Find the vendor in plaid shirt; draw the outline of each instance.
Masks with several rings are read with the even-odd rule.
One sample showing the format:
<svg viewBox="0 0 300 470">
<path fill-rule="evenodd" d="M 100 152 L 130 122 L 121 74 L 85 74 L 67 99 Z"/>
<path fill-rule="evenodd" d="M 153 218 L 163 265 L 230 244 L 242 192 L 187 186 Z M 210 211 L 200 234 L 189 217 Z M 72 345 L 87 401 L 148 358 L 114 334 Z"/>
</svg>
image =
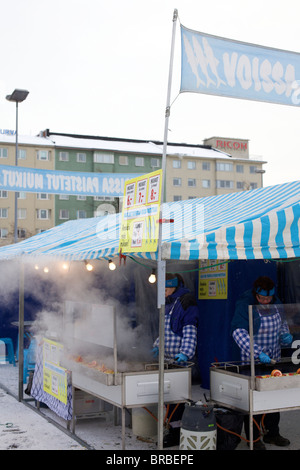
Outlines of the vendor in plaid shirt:
<svg viewBox="0 0 300 470">
<path fill-rule="evenodd" d="M 166 299 L 165 308 L 165 358 L 174 360 L 179 363 L 191 360 L 195 354 L 197 342 L 197 335 L 198 309 L 196 300 L 187 288 L 185 288 L 183 278 L 178 274 L 166 273 L 165 295 Z M 153 345 L 154 348 L 153 353 L 158 355 L 159 339 L 158 337 Z"/>
<path fill-rule="evenodd" d="M 279 362 L 281 355 L 281 346 L 286 346 L 292 343 L 292 338 L 287 323 L 282 318 L 276 305 L 281 304 L 280 300 L 275 293 L 275 284 L 268 276 L 261 276 L 254 282 L 253 289 L 244 293 L 237 302 L 231 327 L 233 339 L 240 349 L 240 354 L 242 362 L 250 362 L 249 314 L 248 309 L 249 305 L 258 306 L 253 308 L 254 359 L 266 364 L 270 363 L 272 359 Z M 290 444 L 288 440 L 279 435 L 279 421 L 280 417 L 279 413 L 270 413 L 265 415 L 265 428 L 269 431 L 263 438 L 264 442 L 281 446 L 286 446 Z M 254 445 L 254 449 L 264 450 L 265 446 L 261 441 L 257 441 Z M 253 432 L 254 442 L 259 438 L 259 430 L 253 425 Z M 245 429 L 247 437 L 249 438 L 249 416 L 245 421 Z M 262 417 L 256 415 L 255 420 L 259 424 Z"/>
<path fill-rule="evenodd" d="M 190 360 L 195 360 L 195 356 L 197 343 L 197 326 L 199 313 L 196 299 L 193 296 L 188 289 L 184 287 L 184 281 L 180 274 L 167 273 L 165 287 L 165 358 L 184 365 L 184 363 Z M 164 436 L 163 447 L 171 447 L 179 444 L 181 419 L 184 409 L 184 404 L 174 405 L 169 405 L 169 415 L 171 418 L 169 424 L 169 432 Z M 153 354 L 156 358 L 159 352 L 159 338 L 157 338 L 153 345 Z"/>
</svg>

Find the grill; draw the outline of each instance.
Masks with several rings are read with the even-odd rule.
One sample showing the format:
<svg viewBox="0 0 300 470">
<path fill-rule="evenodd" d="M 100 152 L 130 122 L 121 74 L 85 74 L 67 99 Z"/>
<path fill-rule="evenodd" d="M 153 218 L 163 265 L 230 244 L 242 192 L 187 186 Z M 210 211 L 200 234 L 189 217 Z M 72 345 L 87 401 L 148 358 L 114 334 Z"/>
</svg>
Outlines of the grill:
<svg viewBox="0 0 300 470">
<path fill-rule="evenodd" d="M 159 399 L 159 370 L 158 363 L 143 362 L 128 360 L 122 357 L 122 361 L 118 359 L 117 336 L 117 319 L 114 307 L 100 305 L 71 302 L 65 302 L 63 327 L 64 337 L 63 341 L 68 352 L 63 360 L 63 366 L 71 371 L 73 389 L 77 388 L 93 395 L 121 409 L 122 413 L 122 444 L 125 448 L 125 408 L 143 407 L 157 404 Z M 172 362 L 166 362 L 164 369 L 164 402 L 169 403 L 180 403 L 191 399 L 191 363 L 187 363 L 183 368 Z M 73 417 L 73 429 L 75 432 L 75 417 Z"/>
<path fill-rule="evenodd" d="M 218 404 L 243 411 L 250 411 L 250 391 L 252 392 L 253 402 L 253 412 L 268 412 L 280 409 L 288 409 L 300 406 L 300 376 L 297 372 L 299 366 L 293 364 L 289 358 L 282 358 L 280 362 L 274 365 L 269 365 L 255 364 L 255 371 L 254 386 L 251 390 L 251 375 L 250 364 L 243 365 L 239 363 L 227 363 L 217 364 L 212 367 L 210 371 L 211 389 L 211 399 Z M 273 369 L 279 369 L 283 376 L 275 377 L 271 376 Z"/>
</svg>

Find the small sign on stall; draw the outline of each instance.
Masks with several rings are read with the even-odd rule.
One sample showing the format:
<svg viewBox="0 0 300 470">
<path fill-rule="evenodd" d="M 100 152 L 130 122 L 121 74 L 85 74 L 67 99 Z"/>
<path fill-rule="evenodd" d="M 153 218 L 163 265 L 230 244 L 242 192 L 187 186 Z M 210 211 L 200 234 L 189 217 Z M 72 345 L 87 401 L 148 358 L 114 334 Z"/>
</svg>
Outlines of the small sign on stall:
<svg viewBox="0 0 300 470">
<path fill-rule="evenodd" d="M 43 390 L 47 393 L 56 398 L 63 403 L 67 405 L 67 369 L 60 367 L 60 358 L 63 346 L 56 342 L 44 338 L 43 343 Z"/>
<path fill-rule="evenodd" d="M 159 231 L 159 218 L 161 194 L 162 176 L 162 169 L 130 180 L 125 183 L 124 194 L 124 201 L 122 213 L 122 218 L 120 234 L 119 251 L 123 253 L 130 252 L 149 252 L 157 250 Z"/>
<path fill-rule="evenodd" d="M 227 299 L 228 289 L 228 264 L 220 260 L 202 260 L 198 263 L 200 264 L 199 276 L 199 280 L 198 299 Z"/>
</svg>

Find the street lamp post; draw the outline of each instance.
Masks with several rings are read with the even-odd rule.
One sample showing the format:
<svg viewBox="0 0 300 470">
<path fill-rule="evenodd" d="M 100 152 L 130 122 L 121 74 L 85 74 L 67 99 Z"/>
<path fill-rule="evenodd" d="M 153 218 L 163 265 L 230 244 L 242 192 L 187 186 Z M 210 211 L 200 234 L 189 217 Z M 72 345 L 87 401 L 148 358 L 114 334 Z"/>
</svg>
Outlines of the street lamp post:
<svg viewBox="0 0 300 470">
<path fill-rule="evenodd" d="M 261 181 L 260 183 L 261 185 L 261 189 L 263 186 L 263 175 L 265 172 L 265 170 L 261 169 L 256 169 L 255 172 L 256 174 L 260 174 L 261 175 L 261 179 L 260 177 Z"/>
<path fill-rule="evenodd" d="M 15 156 L 15 166 L 18 166 L 18 103 L 23 102 L 27 97 L 29 93 L 29 91 L 21 89 L 15 89 L 11 95 L 7 95 L 6 98 L 8 101 L 17 103 L 16 104 L 16 133 Z M 15 201 L 14 224 L 14 241 L 16 244 L 18 239 L 17 222 L 17 212 L 18 208 L 17 201 L 17 192 L 15 192 Z"/>
</svg>

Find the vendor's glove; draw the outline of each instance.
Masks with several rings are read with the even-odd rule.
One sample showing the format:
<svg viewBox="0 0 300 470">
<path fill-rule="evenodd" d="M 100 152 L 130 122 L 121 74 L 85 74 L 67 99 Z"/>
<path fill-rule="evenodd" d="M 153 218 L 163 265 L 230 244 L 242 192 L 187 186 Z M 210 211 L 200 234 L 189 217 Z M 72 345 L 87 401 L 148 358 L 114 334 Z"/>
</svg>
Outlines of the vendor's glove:
<svg viewBox="0 0 300 470">
<path fill-rule="evenodd" d="M 292 343 L 293 338 L 291 334 L 289 333 L 285 333 L 281 335 L 280 340 L 281 344 L 284 345 L 288 345 Z"/>
<path fill-rule="evenodd" d="M 159 349 L 156 345 L 156 347 L 154 347 L 151 351 L 153 357 L 156 358 L 158 357 L 159 353 Z"/>
<path fill-rule="evenodd" d="M 188 358 L 188 356 L 184 355 L 186 354 L 180 353 L 176 355 L 175 354 L 175 358 L 176 362 L 180 363 L 181 362 L 187 362 Z"/>
<path fill-rule="evenodd" d="M 259 360 L 264 364 L 269 364 L 271 361 L 270 357 L 266 354 L 263 352 L 262 351 L 259 355 Z"/>
</svg>

